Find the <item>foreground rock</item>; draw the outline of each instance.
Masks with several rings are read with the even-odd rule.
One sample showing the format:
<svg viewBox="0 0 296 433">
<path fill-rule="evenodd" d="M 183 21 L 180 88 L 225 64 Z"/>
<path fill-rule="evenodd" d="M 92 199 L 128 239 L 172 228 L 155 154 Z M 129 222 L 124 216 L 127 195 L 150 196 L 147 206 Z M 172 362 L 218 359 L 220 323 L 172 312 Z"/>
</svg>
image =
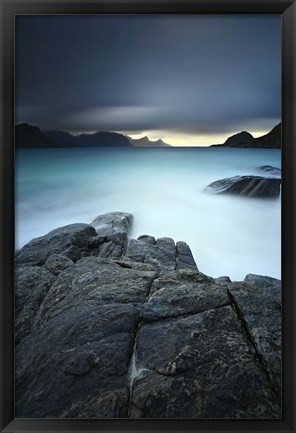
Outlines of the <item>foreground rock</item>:
<svg viewBox="0 0 296 433">
<path fill-rule="evenodd" d="M 270 198 L 274 198 L 279 196 L 280 192 L 281 179 L 273 177 L 249 176 L 234 176 L 234 177 L 217 180 L 206 187 L 205 190 L 207 192 L 219 194 L 230 194 L 244 196 L 249 197 Z"/>
<path fill-rule="evenodd" d="M 91 225 L 95 228 L 97 235 L 89 241 L 89 247 L 93 249 L 93 254 L 106 258 L 110 257 L 115 258 L 120 258 L 125 251 L 127 246 L 128 240 L 127 234 L 132 222 L 133 218 L 131 214 L 120 212 L 112 212 L 97 217 L 92 221 Z"/>
<path fill-rule="evenodd" d="M 280 314 L 281 310 L 281 286 L 280 281 L 273 278 L 253 275 L 247 275 L 245 279 L 245 283 L 233 283 L 228 286 L 230 295 L 239 316 L 244 323 L 245 328 L 250 335 L 250 338 L 257 352 L 263 361 L 275 388 L 280 394 L 281 382 L 281 318 Z M 255 289 L 260 286 L 260 291 Z"/>
<path fill-rule="evenodd" d="M 278 409 L 274 393 L 266 376 L 256 358 L 256 353 L 243 335 L 241 326 L 232 307 L 229 305 L 224 307 L 210 310 L 191 316 L 154 324 L 143 325 L 137 336 L 136 367 L 140 372 L 133 388 L 131 417 L 201 418 L 226 418 L 264 417 L 273 416 Z"/>
<path fill-rule="evenodd" d="M 16 416 L 30 418 L 230 418 L 281 418 L 281 325 L 280 280 L 249 274 L 243 282 L 231 282 L 227 276 L 214 279 L 198 271 L 188 244 L 168 238 L 156 238 L 146 235 L 127 242 L 127 234 L 132 219 L 129 213 L 111 213 L 96 218 L 91 225 L 73 225 L 64 227 L 32 241 L 16 253 Z M 69 251 L 75 251 L 75 257 L 69 258 Z"/>
</svg>

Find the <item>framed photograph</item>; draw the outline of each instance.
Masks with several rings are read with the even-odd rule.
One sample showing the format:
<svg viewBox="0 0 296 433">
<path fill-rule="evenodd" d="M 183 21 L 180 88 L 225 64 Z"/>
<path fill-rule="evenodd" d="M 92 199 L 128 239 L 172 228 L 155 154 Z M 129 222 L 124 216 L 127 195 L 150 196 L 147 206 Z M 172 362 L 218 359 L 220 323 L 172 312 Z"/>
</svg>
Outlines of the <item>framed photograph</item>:
<svg viewBox="0 0 296 433">
<path fill-rule="evenodd" d="M 1 124 L 1 389 L 0 432 L 97 431 L 295 432 L 295 177 L 295 1 L 121 1 L 40 1 L 36 2 L 0 0 L 2 37 Z"/>
</svg>

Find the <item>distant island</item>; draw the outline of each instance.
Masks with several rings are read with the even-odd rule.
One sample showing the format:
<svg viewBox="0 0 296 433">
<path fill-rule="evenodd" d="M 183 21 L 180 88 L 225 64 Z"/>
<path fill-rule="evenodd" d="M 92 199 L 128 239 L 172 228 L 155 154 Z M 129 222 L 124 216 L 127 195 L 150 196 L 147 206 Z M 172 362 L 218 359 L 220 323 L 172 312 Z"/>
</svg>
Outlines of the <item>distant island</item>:
<svg viewBox="0 0 296 433">
<path fill-rule="evenodd" d="M 162 141 L 163 140 L 151 141 L 147 136 L 139 139 L 134 139 L 119 133 L 104 131 L 99 131 L 95 133 L 89 134 L 84 133 L 76 136 L 64 131 L 42 131 L 36 126 L 30 125 L 26 123 L 23 123 L 15 126 L 15 142 L 16 148 L 43 148 L 48 147 L 52 148 L 71 147 L 153 147 L 171 147 L 170 145 Z"/>
<path fill-rule="evenodd" d="M 172 146 L 164 142 L 163 140 L 159 139 L 155 141 L 152 141 L 146 136 L 138 139 L 133 139 L 129 137 L 128 138 L 131 144 L 135 147 L 172 147 Z"/>
<path fill-rule="evenodd" d="M 147 136 L 138 139 L 134 139 L 119 133 L 106 131 L 100 131 L 88 134 L 84 133 L 79 135 L 74 135 L 64 131 L 43 131 L 38 127 L 26 123 L 22 123 L 15 126 L 15 144 L 16 148 L 50 148 L 73 147 L 146 147 L 154 148 L 159 147 L 173 147 L 160 139 L 152 142 Z M 255 139 L 250 133 L 245 131 L 235 134 L 230 137 L 222 144 L 217 144 L 209 147 L 225 147 L 248 148 L 281 148 L 281 122 L 267 134 Z"/>
<path fill-rule="evenodd" d="M 227 139 L 224 144 L 220 144 L 211 146 L 212 147 L 225 147 L 248 148 L 281 148 L 281 123 L 277 124 L 270 132 L 258 138 L 254 138 L 249 132 L 243 131 L 232 136 Z"/>
</svg>

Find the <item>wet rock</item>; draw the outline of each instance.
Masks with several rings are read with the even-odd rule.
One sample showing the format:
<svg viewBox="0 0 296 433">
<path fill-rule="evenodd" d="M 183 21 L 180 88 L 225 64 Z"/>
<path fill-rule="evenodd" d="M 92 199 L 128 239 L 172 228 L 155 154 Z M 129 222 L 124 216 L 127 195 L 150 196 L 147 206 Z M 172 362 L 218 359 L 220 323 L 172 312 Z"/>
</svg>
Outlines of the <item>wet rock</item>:
<svg viewBox="0 0 296 433">
<path fill-rule="evenodd" d="M 259 286 L 260 287 L 264 286 L 265 288 L 266 286 L 268 287 L 271 285 L 276 285 L 280 291 L 281 285 L 281 281 L 275 278 L 267 276 L 263 276 L 254 274 L 249 274 L 245 277 L 244 281 L 248 283 L 252 283 Z"/>
<path fill-rule="evenodd" d="M 227 288 L 212 284 L 205 278 L 204 283 L 200 277 L 200 272 L 195 278 L 191 275 L 180 275 L 177 272 L 168 276 L 161 277 L 153 282 L 153 293 L 149 298 L 148 302 L 144 306 L 142 313 L 143 320 L 148 322 L 188 314 L 192 314 L 219 307 L 226 305 L 230 303 L 227 293 Z M 159 289 L 155 290 L 156 286 Z"/>
<path fill-rule="evenodd" d="M 28 418 L 158 418 L 281 418 L 281 313 L 281 282 L 271 277 L 248 274 L 243 282 L 231 282 L 228 277 L 212 278 L 198 271 L 189 247 L 185 242 L 175 242 L 170 238 L 155 238 L 145 235 L 127 243 L 127 232 L 131 219 L 128 214 L 114 213 L 96 218 L 96 229 L 83 223 L 64 227 L 32 241 L 16 253 L 16 416 Z"/>
<path fill-rule="evenodd" d="M 111 241 L 101 245 L 98 251 L 98 257 L 103 258 L 112 258 L 117 259 L 121 258 L 123 250 L 121 246 Z"/>
<path fill-rule="evenodd" d="M 154 237 L 152 236 L 146 235 L 142 235 L 138 237 L 138 240 L 141 240 L 147 243 L 154 245 L 156 241 Z"/>
<path fill-rule="evenodd" d="M 90 224 L 95 228 L 98 238 L 105 238 L 105 242 L 112 242 L 120 246 L 123 252 L 125 250 L 127 245 L 128 239 L 128 231 L 132 222 L 133 217 L 131 214 L 122 212 L 111 212 L 106 214 L 97 216 Z"/>
<path fill-rule="evenodd" d="M 140 418 L 271 418 L 279 416 L 280 410 L 269 381 L 256 359 L 255 351 L 244 335 L 235 313 L 229 305 L 215 310 L 211 310 L 184 318 L 180 318 L 143 325 L 137 334 L 135 368 L 132 395 L 131 417 Z"/>
<path fill-rule="evenodd" d="M 74 262 L 70 259 L 65 256 L 57 254 L 52 254 L 47 260 L 44 266 L 47 269 L 55 275 L 57 275 L 70 266 L 74 264 Z"/>
<path fill-rule="evenodd" d="M 94 249 L 98 247 L 108 241 L 107 238 L 107 236 L 102 236 L 96 235 L 89 240 L 88 245 L 90 249 Z"/>
<path fill-rule="evenodd" d="M 122 418 L 126 418 L 128 413 L 128 408 L 129 392 L 128 388 L 109 390 L 105 392 L 100 392 L 100 394 L 92 399 L 88 400 L 85 406 L 85 402 L 80 399 L 71 405 L 71 407 L 63 412 L 61 418 Z"/>
<path fill-rule="evenodd" d="M 231 279 L 227 276 L 221 276 L 217 278 L 215 278 L 215 282 L 218 284 L 226 284 L 231 282 Z"/>
<path fill-rule="evenodd" d="M 150 236 L 144 235 L 135 240 L 133 239 L 129 241 L 126 252 L 124 257 L 128 260 L 150 264 L 150 265 L 155 267 L 160 273 L 169 273 L 177 269 L 188 269 L 197 270 L 197 268 L 190 249 L 188 245 L 184 242 L 179 242 L 175 245 L 174 240 L 166 237 L 155 240 L 155 238 Z"/>
<path fill-rule="evenodd" d="M 55 275 L 45 269 L 40 268 L 36 266 L 17 266 L 15 273 L 15 310 L 16 320 L 15 324 L 16 328 L 15 334 L 16 342 L 18 342 L 29 333 L 35 316 L 40 306 L 48 291 L 55 280 Z"/>
<path fill-rule="evenodd" d="M 279 196 L 280 192 L 280 188 L 281 180 L 278 178 L 265 177 L 257 176 L 234 176 L 234 177 L 218 180 L 212 183 L 206 187 L 205 191 L 210 193 L 223 194 L 231 194 L 249 197 L 270 198 L 274 198 Z"/>
<path fill-rule="evenodd" d="M 143 263 L 147 254 L 154 249 L 153 246 L 155 245 L 148 242 L 144 239 L 131 239 L 128 244 L 127 249 L 124 257 L 132 261 L 141 262 Z"/>
<path fill-rule="evenodd" d="M 89 239 L 95 235 L 95 231 L 93 227 L 87 224 L 73 224 L 60 228 L 56 229 L 48 233 L 47 235 L 36 238 L 32 240 L 22 248 L 16 252 L 15 260 L 17 264 L 43 265 L 48 258 L 53 254 L 61 254 L 73 246 L 81 250 L 87 248 Z"/>
<path fill-rule="evenodd" d="M 68 258 L 74 262 L 76 262 L 82 257 L 82 253 L 81 249 L 73 245 L 71 245 L 62 253 L 64 256 Z"/>
<path fill-rule="evenodd" d="M 211 285 L 215 284 L 215 280 L 213 278 L 206 275 L 198 271 L 189 268 L 187 269 L 178 269 L 177 272 L 169 272 L 166 274 L 161 274 L 158 278 L 153 281 L 150 292 L 150 297 L 157 291 L 165 287 L 176 287 L 176 279 L 181 281 L 185 281 L 188 283 L 199 285 Z"/>
<path fill-rule="evenodd" d="M 252 341 L 260 357 L 262 357 L 265 367 L 278 394 L 280 393 L 281 383 L 281 282 L 271 277 L 263 277 L 255 275 L 248 275 L 245 280 L 249 283 L 240 283 L 234 282 L 228 286 L 234 303 L 240 316 L 244 323 Z"/>
<path fill-rule="evenodd" d="M 169 238 L 158 238 L 155 245 L 146 255 L 145 258 L 145 263 L 150 263 L 156 266 L 161 272 L 165 272 L 172 271 L 176 268 L 176 248 L 173 239 Z"/>
<path fill-rule="evenodd" d="M 263 172 L 269 175 L 280 177 L 281 177 L 281 169 L 279 168 L 268 165 L 266 165 L 262 166 L 256 167 L 256 170 Z"/>
<path fill-rule="evenodd" d="M 85 304 L 75 306 L 52 317 L 40 327 L 36 327 L 31 334 L 24 339 L 17 349 L 16 356 L 16 375 L 17 417 L 85 417 L 89 418 L 113 416 L 127 416 L 128 384 L 128 378 L 127 374 L 133 345 L 133 337 L 139 317 L 139 312 L 131 305 L 122 305 L 118 304 L 98 306 Z"/>
<path fill-rule="evenodd" d="M 45 321 L 60 314 L 64 311 L 74 308 L 78 308 L 84 305 L 104 305 L 116 303 L 125 303 L 142 304 L 147 300 L 151 285 L 158 273 L 151 271 L 141 271 L 123 267 L 112 261 L 102 259 L 95 257 L 88 257 L 80 260 L 73 266 L 67 269 L 61 273 L 52 285 L 39 309 L 36 320 L 39 326 Z"/>
<path fill-rule="evenodd" d="M 190 249 L 188 245 L 184 242 L 179 241 L 176 245 L 177 256 L 176 261 L 176 268 L 178 269 L 191 268 L 194 270 L 198 270 L 194 259 Z"/>
</svg>

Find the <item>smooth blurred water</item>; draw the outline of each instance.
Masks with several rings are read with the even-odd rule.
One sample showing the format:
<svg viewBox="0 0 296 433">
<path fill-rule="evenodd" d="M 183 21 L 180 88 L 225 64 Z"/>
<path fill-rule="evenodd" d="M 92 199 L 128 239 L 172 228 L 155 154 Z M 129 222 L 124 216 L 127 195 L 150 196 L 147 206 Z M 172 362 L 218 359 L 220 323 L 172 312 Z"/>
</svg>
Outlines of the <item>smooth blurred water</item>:
<svg viewBox="0 0 296 433">
<path fill-rule="evenodd" d="M 16 155 L 16 248 L 20 247 L 33 238 L 44 234 L 53 229 L 70 223 L 81 222 L 89 223 L 98 215 L 112 211 L 131 212 L 134 216 L 134 223 L 129 236 L 135 238 L 145 233 L 158 237 L 166 236 L 185 241 L 189 244 L 200 271 L 214 277 L 228 275 L 235 280 L 242 280 L 248 272 L 281 278 L 281 200 L 252 199 L 230 196 L 205 194 L 203 190 L 209 183 L 228 176 L 259 173 L 254 169 L 262 164 L 280 167 L 280 150 L 265 149 L 180 148 L 131 149 L 74 148 L 70 149 L 18 149 Z"/>
</svg>

